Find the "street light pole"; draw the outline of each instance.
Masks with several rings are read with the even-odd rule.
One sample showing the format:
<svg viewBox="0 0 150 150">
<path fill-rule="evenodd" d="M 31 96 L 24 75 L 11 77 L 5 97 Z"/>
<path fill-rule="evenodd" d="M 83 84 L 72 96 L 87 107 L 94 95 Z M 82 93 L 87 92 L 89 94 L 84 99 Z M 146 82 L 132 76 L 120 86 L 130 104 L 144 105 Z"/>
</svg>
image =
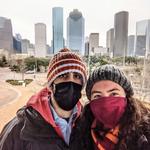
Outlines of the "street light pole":
<svg viewBox="0 0 150 150">
<path fill-rule="evenodd" d="M 143 99 L 144 92 L 145 82 L 145 78 L 146 64 L 146 58 L 147 52 L 145 48 L 145 52 L 143 66 L 143 76 L 142 81 L 141 94 L 141 95 Z"/>
<path fill-rule="evenodd" d="M 38 67 L 37 61 L 38 61 L 36 57 L 35 60 L 35 69 L 34 73 L 35 71 L 34 75 L 35 74 L 34 78 L 36 78 L 37 71 Z"/>
<path fill-rule="evenodd" d="M 124 53 L 123 58 L 123 68 L 125 65 L 125 58 L 126 54 L 125 49 L 124 47 L 124 51 L 123 55 Z"/>
<path fill-rule="evenodd" d="M 88 76 L 90 73 L 90 62 L 91 60 L 90 55 L 90 51 L 89 49 L 88 56 Z"/>
</svg>

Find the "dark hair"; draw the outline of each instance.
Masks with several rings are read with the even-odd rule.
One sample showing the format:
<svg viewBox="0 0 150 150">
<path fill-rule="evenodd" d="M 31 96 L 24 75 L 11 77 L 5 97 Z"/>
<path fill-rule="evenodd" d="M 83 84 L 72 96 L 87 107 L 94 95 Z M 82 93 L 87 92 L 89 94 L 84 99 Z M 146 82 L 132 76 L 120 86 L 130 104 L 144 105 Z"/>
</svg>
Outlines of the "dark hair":
<svg viewBox="0 0 150 150">
<path fill-rule="evenodd" d="M 93 147 L 91 136 L 91 125 L 94 119 L 94 117 L 91 111 L 89 103 L 87 103 L 84 107 L 83 111 L 80 117 L 80 121 L 78 127 L 80 135 L 79 133 L 78 137 L 82 148 L 86 150 L 90 150 L 94 148 Z"/>
<path fill-rule="evenodd" d="M 130 137 L 132 133 L 138 132 L 140 132 L 136 134 L 142 134 L 140 133 L 142 130 L 142 133 L 144 128 L 148 129 L 147 128 L 148 125 L 149 127 L 150 121 L 150 108 L 147 107 L 145 102 L 133 97 L 128 97 L 127 100 L 127 105 L 126 110 L 123 116 L 120 121 L 121 125 L 120 132 L 122 138 L 123 136 L 124 141 L 128 141 L 132 138 Z M 122 146 L 122 143 L 120 143 L 120 146 Z M 125 144 L 124 142 L 123 144 Z"/>
<path fill-rule="evenodd" d="M 136 132 L 137 134 L 141 134 L 140 132 L 145 128 L 145 129 L 149 128 L 150 131 L 150 108 L 148 108 L 145 104 L 145 102 L 139 100 L 131 96 L 132 97 L 127 97 L 127 106 L 124 114 L 120 120 L 121 127 L 120 128 L 119 138 L 123 139 L 125 141 L 129 141 L 132 139 L 131 136 L 131 135 L 135 134 L 135 130 Z M 92 142 L 91 135 L 90 130 L 91 132 L 91 125 L 94 119 L 94 117 L 90 109 L 89 102 L 84 108 L 83 115 L 82 113 L 80 124 L 81 131 L 81 135 L 80 137 L 84 146 L 85 147 L 90 150 L 89 145 L 90 142 L 92 147 Z M 117 145 L 118 149 L 119 149 L 122 147 L 127 147 L 127 143 L 126 142 L 122 143 L 121 139 Z M 137 129 L 139 130 L 136 131 L 136 128 Z M 146 104 L 149 105 L 150 107 L 150 104 Z M 85 146 L 88 145 L 88 147 Z M 137 133 L 138 131 L 139 133 Z M 130 141 L 132 142 L 134 141 Z"/>
</svg>

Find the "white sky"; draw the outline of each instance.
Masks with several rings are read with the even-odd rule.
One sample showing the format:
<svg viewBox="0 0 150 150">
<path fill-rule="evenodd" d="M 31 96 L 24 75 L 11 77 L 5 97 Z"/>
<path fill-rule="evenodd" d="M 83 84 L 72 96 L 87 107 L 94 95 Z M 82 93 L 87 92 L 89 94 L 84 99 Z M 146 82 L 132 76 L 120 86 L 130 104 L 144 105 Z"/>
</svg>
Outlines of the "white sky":
<svg viewBox="0 0 150 150">
<path fill-rule="evenodd" d="M 12 22 L 13 30 L 13 34 L 17 33 L 21 33 L 22 38 L 27 38 L 34 44 L 34 24 L 40 22 L 46 23 L 47 29 L 47 42 L 50 46 L 52 35 L 52 7 L 56 7 L 58 6 L 64 8 L 64 36 L 66 39 L 66 19 L 71 11 L 76 8 L 81 11 L 85 19 L 85 36 L 88 36 L 92 32 L 98 32 L 100 35 L 100 45 L 105 46 L 106 40 L 106 31 L 113 27 L 114 23 L 114 14 L 120 11 L 124 10 L 129 12 L 129 34 L 135 34 L 136 22 L 142 20 L 146 19 L 150 19 L 150 0 L 0 0 L 0 16 L 10 18 Z"/>
</svg>

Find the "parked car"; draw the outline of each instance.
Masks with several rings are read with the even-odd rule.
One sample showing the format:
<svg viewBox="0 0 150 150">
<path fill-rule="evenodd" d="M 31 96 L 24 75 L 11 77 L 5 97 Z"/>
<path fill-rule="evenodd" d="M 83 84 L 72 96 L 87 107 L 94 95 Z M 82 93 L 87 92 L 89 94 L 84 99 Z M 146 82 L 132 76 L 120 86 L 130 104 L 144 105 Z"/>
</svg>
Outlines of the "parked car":
<svg viewBox="0 0 150 150">
<path fill-rule="evenodd" d="M 28 74 L 34 74 L 36 72 L 33 70 L 29 70 L 24 73 Z"/>
</svg>

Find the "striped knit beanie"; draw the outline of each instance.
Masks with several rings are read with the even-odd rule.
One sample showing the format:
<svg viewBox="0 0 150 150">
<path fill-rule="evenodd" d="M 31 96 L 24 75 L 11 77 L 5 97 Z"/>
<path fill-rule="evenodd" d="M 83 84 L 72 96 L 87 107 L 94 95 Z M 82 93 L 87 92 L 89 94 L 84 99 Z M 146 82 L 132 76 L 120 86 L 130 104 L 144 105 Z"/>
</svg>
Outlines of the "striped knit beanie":
<svg viewBox="0 0 150 150">
<path fill-rule="evenodd" d="M 94 84 L 99 81 L 104 80 L 110 80 L 118 84 L 125 90 L 127 97 L 130 96 L 131 96 L 135 93 L 133 93 L 133 88 L 130 81 L 128 79 L 122 71 L 115 66 L 113 65 L 104 65 L 100 67 L 96 69 L 95 69 L 89 77 L 88 82 L 87 80 L 86 90 L 86 94 L 89 100 L 90 100 L 91 96 L 91 91 L 93 87 Z"/>
<path fill-rule="evenodd" d="M 86 67 L 83 61 L 77 54 L 70 51 L 69 49 L 65 48 L 63 49 L 62 49 L 56 54 L 54 56 L 51 60 L 49 64 L 47 77 L 49 85 L 51 85 L 56 78 L 61 75 L 66 73 L 73 72 L 79 73 L 82 77 L 83 82 L 83 86 L 84 86 L 87 80 Z"/>
</svg>

